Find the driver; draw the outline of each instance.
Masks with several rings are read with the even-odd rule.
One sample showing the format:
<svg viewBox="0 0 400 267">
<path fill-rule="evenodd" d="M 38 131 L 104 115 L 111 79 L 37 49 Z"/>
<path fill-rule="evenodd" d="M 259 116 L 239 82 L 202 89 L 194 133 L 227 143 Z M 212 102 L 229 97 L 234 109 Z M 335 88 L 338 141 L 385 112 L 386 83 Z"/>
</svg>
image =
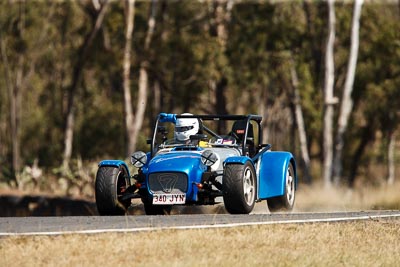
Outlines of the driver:
<svg viewBox="0 0 400 267">
<path fill-rule="evenodd" d="M 190 136 L 193 135 L 197 134 L 199 130 L 199 122 L 197 118 L 178 118 L 176 121 L 175 125 L 174 136 L 177 142 L 188 144 L 190 141 Z M 188 113 L 184 113 L 181 115 L 192 115 L 194 114 Z"/>
</svg>

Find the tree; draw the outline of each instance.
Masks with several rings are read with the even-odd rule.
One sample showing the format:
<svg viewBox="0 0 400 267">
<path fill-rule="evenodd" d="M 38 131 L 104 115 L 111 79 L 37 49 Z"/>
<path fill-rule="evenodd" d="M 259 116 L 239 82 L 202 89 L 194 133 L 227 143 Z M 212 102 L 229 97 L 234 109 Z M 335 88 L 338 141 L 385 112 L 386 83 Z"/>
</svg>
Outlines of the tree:
<svg viewBox="0 0 400 267">
<path fill-rule="evenodd" d="M 318 170 L 333 171 L 316 164 L 325 164 L 327 147 L 333 147 L 333 170 L 337 158 L 341 158 L 341 179 L 348 178 L 351 185 L 359 178 L 391 183 L 398 155 L 398 140 L 400 69 L 399 16 L 397 3 L 381 4 L 366 2 L 362 5 L 362 26 L 359 30 L 359 50 L 357 60 L 357 70 L 351 79 L 349 49 L 355 45 L 349 32 L 354 18 L 353 2 L 332 2 L 336 24 L 333 38 L 328 39 L 327 22 L 329 5 L 322 1 L 296 1 L 290 2 L 214 0 L 210 1 L 158 1 L 155 18 L 155 2 L 135 0 L 131 44 L 127 46 L 125 1 L 90 1 L 37 2 L 27 1 L 0 1 L 0 183 L 14 180 L 12 168 L 22 170 L 38 158 L 39 166 L 52 170 L 79 155 L 86 161 L 126 156 L 134 148 L 128 148 L 129 139 L 141 149 L 148 149 L 141 140 L 142 135 L 150 132 L 154 116 L 160 112 L 225 113 L 263 113 L 263 139 L 273 143 L 274 149 L 294 151 L 300 164 L 308 149 L 310 163 Z M 325 146 L 329 130 L 334 133 L 332 141 L 339 145 L 338 133 L 342 135 L 342 147 L 333 145 Z M 124 100 L 125 87 L 131 95 L 127 105 Z M 126 110 L 129 104 L 132 118 L 126 122 Z M 375 164 L 387 167 L 387 172 L 378 172 Z M 344 106 L 352 106 L 350 115 L 345 115 Z M 334 94 L 340 97 L 341 105 L 336 107 Z M 346 90 L 353 78 L 352 91 Z M 124 66 L 123 59 L 129 60 L 129 67 Z M 289 64 L 288 50 L 294 60 Z M 328 117 L 334 120 L 328 129 Z M 123 55 L 129 47 L 130 56 Z M 126 125 L 134 129 L 129 134 Z M 336 184 L 337 178 L 327 180 Z"/>
<path fill-rule="evenodd" d="M 124 82 L 124 90 L 125 112 L 126 115 L 125 120 L 126 125 L 128 142 L 127 149 L 127 155 L 128 155 L 136 150 L 136 145 L 139 134 L 142 128 L 147 103 L 149 78 L 148 77 L 148 70 L 150 63 L 149 56 L 150 46 L 154 32 L 156 21 L 156 1 L 153 0 L 150 5 L 150 12 L 147 24 L 147 30 L 143 48 L 144 57 L 140 63 L 138 93 L 136 104 L 136 110 L 134 115 L 133 112 L 131 97 L 130 86 L 131 51 L 132 39 L 132 34 L 134 26 L 135 2 L 134 0 L 128 0 L 126 6 L 127 10 L 126 27 L 126 33 L 125 38 L 126 38 L 124 58 L 124 72 L 123 76 Z"/>
<path fill-rule="evenodd" d="M 10 116 L 11 139 L 12 141 L 12 169 L 14 173 L 14 180 L 18 185 L 18 176 L 20 169 L 20 147 L 19 134 L 20 130 L 19 123 L 19 115 L 21 98 L 20 85 L 22 83 L 13 84 L 11 76 L 11 68 L 8 62 L 8 57 L 6 53 L 5 42 L 0 34 L 0 43 L 1 49 L 2 61 L 4 65 L 5 77 L 5 81 L 8 93 L 8 96 L 10 104 L 10 110 L 9 108 Z M 23 58 L 21 53 L 19 62 L 22 63 Z M 18 79 L 21 79 L 20 75 Z"/>
<path fill-rule="evenodd" d="M 127 0 L 125 3 L 126 15 L 125 26 L 126 30 L 125 35 L 125 45 L 123 63 L 123 82 L 124 96 L 125 118 L 125 123 L 127 134 L 128 143 L 127 146 L 127 154 L 134 152 L 135 140 L 133 140 L 134 130 L 134 118 L 132 106 L 132 101 L 130 84 L 131 62 L 131 57 L 132 35 L 134 27 L 135 4 L 135 0 Z"/>
<path fill-rule="evenodd" d="M 397 154 L 391 155 L 391 144 L 392 134 L 396 134 L 400 115 L 398 109 L 400 102 L 400 67 L 399 63 L 400 47 L 396 44 L 399 37 L 400 28 L 398 23 L 399 13 L 392 5 L 372 5 L 365 3 L 363 10 L 363 26 L 360 30 L 360 43 L 356 78 L 354 85 L 353 97 L 354 105 L 352 118 L 346 136 L 349 140 L 344 151 L 345 157 L 352 160 L 344 161 L 343 170 L 348 176 L 349 187 L 354 187 L 358 178 L 366 179 L 362 181 L 375 183 L 389 182 L 391 161 Z M 385 164 L 388 172 L 384 173 L 377 171 L 376 164 Z M 377 147 L 382 148 L 377 151 Z"/>
<path fill-rule="evenodd" d="M 307 184 L 311 184 L 312 182 L 310 171 L 310 158 L 308 149 L 308 145 L 306 132 L 301 103 L 299 88 L 299 84 L 297 72 L 294 63 L 293 57 L 290 55 L 290 71 L 293 89 L 293 94 L 292 101 L 294 104 L 294 110 L 296 123 L 297 125 L 301 151 L 304 168 L 304 180 Z"/>
<path fill-rule="evenodd" d="M 325 58 L 325 72 L 324 95 L 324 110 L 323 133 L 323 179 L 325 187 L 331 187 L 332 181 L 331 182 L 332 172 L 333 146 L 333 126 L 334 106 L 337 102 L 337 100 L 334 96 L 334 57 L 333 50 L 334 52 L 335 32 L 335 17 L 334 0 L 328 0 L 328 9 L 329 13 L 328 20 L 328 37 L 326 45 Z"/>
<path fill-rule="evenodd" d="M 109 1 L 104 1 L 100 8 L 97 12 L 94 25 L 90 32 L 87 34 L 84 42 L 79 49 L 77 60 L 73 69 L 72 78 L 71 84 L 68 89 L 68 98 L 66 118 L 66 123 L 64 137 L 63 169 L 66 171 L 69 169 L 69 162 L 71 158 L 74 133 L 75 117 L 75 94 L 80 84 L 83 70 L 94 39 L 101 28 L 107 9 Z"/>
<path fill-rule="evenodd" d="M 363 0 L 356 0 L 354 3 L 354 9 L 352 25 L 351 36 L 351 47 L 350 51 L 345 84 L 341 101 L 339 117 L 338 122 L 338 127 L 336 137 L 335 146 L 335 150 L 333 164 L 333 180 L 336 186 L 338 185 L 341 179 L 342 173 L 342 153 L 344 146 L 344 136 L 347 129 L 349 118 L 353 107 L 352 94 L 357 62 L 359 42 L 359 37 L 360 17 Z"/>
<path fill-rule="evenodd" d="M 229 24 L 231 20 L 231 12 L 234 4 L 234 0 L 216 0 L 212 3 L 214 4 L 213 15 L 213 21 L 215 22 L 210 25 L 211 35 L 215 37 L 217 42 L 218 55 L 221 59 L 221 62 L 217 62 L 215 77 L 209 80 L 209 86 L 210 90 L 214 93 L 214 101 L 212 101 L 214 108 L 216 114 L 227 114 L 227 109 L 226 107 L 227 103 L 225 94 L 228 84 L 227 70 L 229 67 L 225 61 L 226 57 L 227 42 L 229 34 L 227 29 Z M 226 127 L 225 122 L 221 121 L 218 125 L 220 131 Z"/>
<path fill-rule="evenodd" d="M 390 132 L 388 137 L 389 141 L 388 148 L 388 169 L 387 184 L 389 185 L 393 185 L 395 181 L 395 151 L 396 135 L 394 131 Z"/>
<path fill-rule="evenodd" d="M 13 68 L 9 62 L 7 52 L 6 43 L 1 33 L 0 34 L 1 57 L 4 65 L 5 77 L 6 85 L 8 93 L 10 122 L 9 120 L 12 148 L 12 167 L 13 177 L 17 185 L 19 184 L 19 176 L 21 168 L 21 161 L 20 140 L 21 128 L 20 124 L 21 116 L 21 110 L 22 92 L 26 86 L 28 79 L 26 68 L 26 53 L 27 53 L 25 36 L 26 10 L 26 4 L 24 0 L 17 4 L 19 5 L 19 12 L 17 21 L 17 25 L 15 33 L 17 47 L 16 48 L 17 55 L 15 59 L 16 65 L 13 73 Z"/>
<path fill-rule="evenodd" d="M 144 50 L 145 58 L 141 61 L 140 65 L 139 76 L 139 85 L 138 98 L 136 104 L 136 110 L 134 123 L 134 127 L 131 138 L 132 138 L 133 144 L 129 153 L 133 152 L 136 148 L 136 144 L 139 134 L 142 129 L 143 122 L 146 108 L 147 104 L 148 88 L 149 84 L 148 73 L 148 69 L 150 65 L 150 59 L 149 61 L 150 51 L 150 46 L 154 32 L 155 27 L 156 23 L 156 0 L 152 0 L 150 10 L 150 14 L 148 20 L 147 26 L 148 26 L 144 44 Z"/>
</svg>

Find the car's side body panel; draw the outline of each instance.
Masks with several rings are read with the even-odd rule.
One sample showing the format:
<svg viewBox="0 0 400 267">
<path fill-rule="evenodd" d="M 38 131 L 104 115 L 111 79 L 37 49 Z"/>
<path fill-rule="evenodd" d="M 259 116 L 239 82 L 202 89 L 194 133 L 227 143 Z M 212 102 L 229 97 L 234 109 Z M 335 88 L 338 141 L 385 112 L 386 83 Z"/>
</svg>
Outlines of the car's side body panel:
<svg viewBox="0 0 400 267">
<path fill-rule="evenodd" d="M 285 190 L 285 182 L 286 173 L 289 163 L 291 162 L 294 164 L 294 158 L 290 152 L 278 151 L 270 151 L 263 154 L 260 159 L 259 176 L 259 186 L 258 195 L 259 199 L 266 199 L 271 197 L 280 196 L 284 194 Z M 296 166 L 294 165 L 295 173 L 296 185 L 297 183 Z"/>
</svg>

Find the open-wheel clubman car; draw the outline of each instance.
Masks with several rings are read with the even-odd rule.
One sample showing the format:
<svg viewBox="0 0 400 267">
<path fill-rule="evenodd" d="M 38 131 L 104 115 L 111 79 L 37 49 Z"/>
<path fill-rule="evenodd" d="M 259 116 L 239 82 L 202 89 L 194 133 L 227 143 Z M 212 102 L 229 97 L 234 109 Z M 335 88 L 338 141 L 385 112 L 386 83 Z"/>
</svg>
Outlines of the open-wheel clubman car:
<svg viewBox="0 0 400 267">
<path fill-rule="evenodd" d="M 146 153 L 140 151 L 132 153 L 131 162 L 137 169 L 132 176 L 127 165 L 123 160 L 105 160 L 100 162 L 95 183 L 96 206 L 100 215 L 124 215 L 133 198 L 140 198 L 143 203 L 146 215 L 169 214 L 173 205 L 212 205 L 223 201 L 226 210 L 233 214 L 249 214 L 253 209 L 256 202 L 266 200 L 269 212 L 291 211 L 294 205 L 297 183 L 296 164 L 292 153 L 284 151 L 271 151 L 271 145 L 262 143 L 261 115 L 210 115 L 174 114 L 160 113 L 156 120 L 152 137 L 148 142 L 151 150 Z"/>
</svg>

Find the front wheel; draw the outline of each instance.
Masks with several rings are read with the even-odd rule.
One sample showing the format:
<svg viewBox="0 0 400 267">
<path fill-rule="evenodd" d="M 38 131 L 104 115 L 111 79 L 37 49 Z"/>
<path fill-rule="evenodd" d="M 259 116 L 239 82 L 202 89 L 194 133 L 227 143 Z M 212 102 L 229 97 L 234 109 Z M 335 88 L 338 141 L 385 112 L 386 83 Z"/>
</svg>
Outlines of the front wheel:
<svg viewBox="0 0 400 267">
<path fill-rule="evenodd" d="M 255 171 L 253 166 L 250 162 L 246 162 L 244 165 L 240 164 L 230 164 L 225 166 L 222 185 L 223 189 L 223 198 L 225 207 L 228 212 L 232 214 L 249 214 L 253 210 L 255 202 L 256 196 L 256 178 Z"/>
<path fill-rule="evenodd" d="M 123 194 L 128 187 L 130 186 L 128 177 L 128 173 L 125 167 L 103 166 L 98 169 L 96 177 L 95 186 L 95 193 L 96 203 L 97 209 L 100 215 L 124 215 L 126 211 L 130 204 L 130 199 L 126 200 L 122 199 Z"/>
<path fill-rule="evenodd" d="M 270 212 L 276 212 L 281 211 L 288 212 L 293 210 L 295 199 L 295 176 L 294 169 L 292 163 L 289 163 L 289 165 L 286 171 L 285 182 L 285 190 L 284 195 L 267 199 L 267 204 Z"/>
</svg>

